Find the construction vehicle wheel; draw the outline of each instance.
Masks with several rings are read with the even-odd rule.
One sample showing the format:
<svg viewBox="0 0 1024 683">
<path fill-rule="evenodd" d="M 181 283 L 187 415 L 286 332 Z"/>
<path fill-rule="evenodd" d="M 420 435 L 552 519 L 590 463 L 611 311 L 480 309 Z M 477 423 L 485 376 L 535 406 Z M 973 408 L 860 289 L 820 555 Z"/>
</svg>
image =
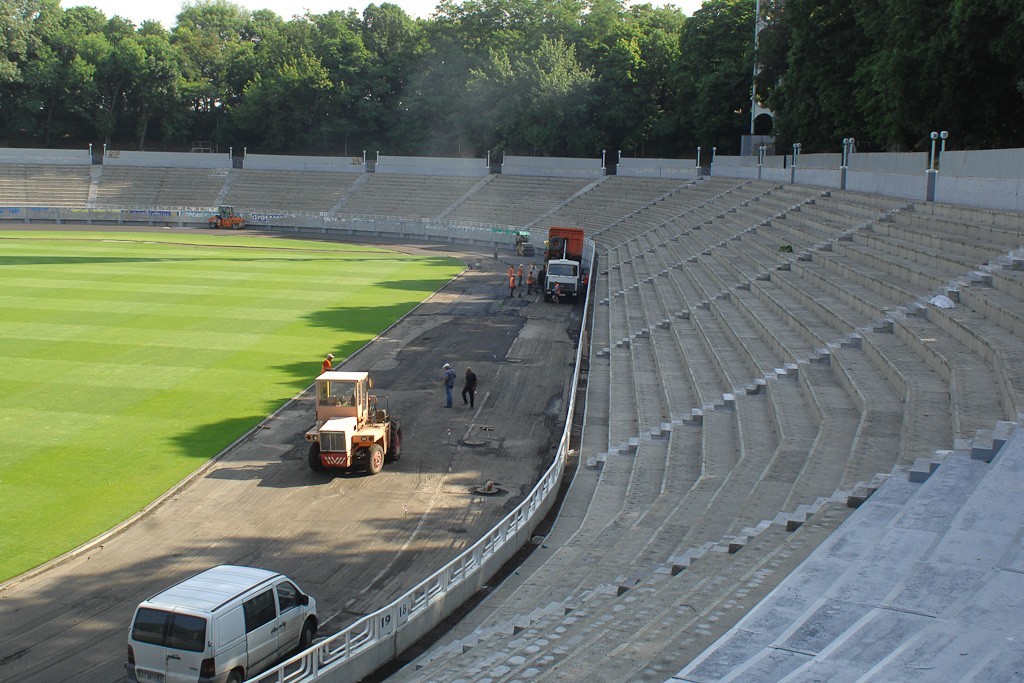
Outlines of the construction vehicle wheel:
<svg viewBox="0 0 1024 683">
<path fill-rule="evenodd" d="M 367 470 L 369 474 L 374 475 L 378 473 L 383 469 L 385 452 L 383 448 L 378 444 L 375 444 L 369 447 L 367 455 Z"/>
<path fill-rule="evenodd" d="M 308 464 L 311 470 L 318 472 L 322 472 L 324 468 L 320 458 L 320 445 L 317 441 L 310 444 L 308 455 Z"/>
<path fill-rule="evenodd" d="M 397 420 L 390 420 L 390 438 L 389 449 L 387 455 L 389 461 L 394 462 L 400 460 L 402 449 L 402 432 Z"/>
</svg>

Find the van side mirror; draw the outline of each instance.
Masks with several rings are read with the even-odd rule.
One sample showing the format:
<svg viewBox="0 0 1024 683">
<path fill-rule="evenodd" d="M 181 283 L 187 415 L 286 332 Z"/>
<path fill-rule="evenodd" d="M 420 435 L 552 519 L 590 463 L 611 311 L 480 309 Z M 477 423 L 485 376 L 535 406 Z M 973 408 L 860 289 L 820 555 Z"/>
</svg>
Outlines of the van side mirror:
<svg viewBox="0 0 1024 683">
<path fill-rule="evenodd" d="M 308 606 L 309 602 L 309 596 L 306 594 L 300 594 L 299 600 L 300 604 L 304 606 Z"/>
</svg>

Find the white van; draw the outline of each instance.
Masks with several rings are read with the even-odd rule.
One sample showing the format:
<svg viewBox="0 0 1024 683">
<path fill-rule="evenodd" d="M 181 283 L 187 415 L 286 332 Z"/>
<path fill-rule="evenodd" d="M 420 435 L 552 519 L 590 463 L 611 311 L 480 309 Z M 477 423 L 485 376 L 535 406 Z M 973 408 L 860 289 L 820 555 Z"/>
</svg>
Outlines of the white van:
<svg viewBox="0 0 1024 683">
<path fill-rule="evenodd" d="M 222 565 L 205 571 L 151 597 L 138 605 L 129 632 L 127 674 L 131 683 L 238 683 L 266 669 L 294 650 L 309 647 L 315 635 L 318 623 L 315 600 L 302 592 L 288 577 L 268 570 L 240 566 Z"/>
</svg>

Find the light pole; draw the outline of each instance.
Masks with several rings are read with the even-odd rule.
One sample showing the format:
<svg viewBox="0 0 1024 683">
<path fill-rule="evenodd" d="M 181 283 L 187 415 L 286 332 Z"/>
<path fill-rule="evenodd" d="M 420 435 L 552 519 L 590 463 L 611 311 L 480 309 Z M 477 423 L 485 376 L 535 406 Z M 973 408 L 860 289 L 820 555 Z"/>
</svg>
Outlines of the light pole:
<svg viewBox="0 0 1024 683">
<path fill-rule="evenodd" d="M 791 169 L 791 183 L 795 183 L 795 175 L 797 164 L 798 159 L 800 152 L 802 146 L 801 143 L 794 143 L 792 147 L 793 151 Z"/>
<path fill-rule="evenodd" d="M 762 179 L 762 173 L 763 165 L 766 154 L 767 149 L 766 145 L 763 144 L 759 146 L 758 165 L 758 180 Z"/>
<path fill-rule="evenodd" d="M 696 165 L 695 163 L 696 168 L 700 168 L 701 146 L 697 146 L 697 148 Z"/>
<path fill-rule="evenodd" d="M 929 166 L 926 172 L 927 177 L 926 192 L 926 201 L 934 201 L 936 191 L 939 159 L 944 152 L 949 135 L 948 131 L 943 130 L 942 132 L 933 131 L 929 134 L 931 140 Z M 936 156 L 936 140 L 941 140 L 940 147 L 939 157 Z"/>
<path fill-rule="evenodd" d="M 855 149 L 855 139 L 851 137 L 849 138 L 844 138 L 842 142 L 843 148 L 840 183 L 841 189 L 846 190 L 847 180 L 848 165 L 853 152 Z"/>
</svg>

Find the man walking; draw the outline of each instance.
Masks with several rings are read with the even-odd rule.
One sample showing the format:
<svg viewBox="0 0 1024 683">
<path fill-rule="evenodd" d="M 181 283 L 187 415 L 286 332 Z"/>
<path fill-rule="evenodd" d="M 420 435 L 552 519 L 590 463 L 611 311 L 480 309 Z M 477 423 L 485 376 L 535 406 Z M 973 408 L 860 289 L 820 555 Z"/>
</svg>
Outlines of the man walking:
<svg viewBox="0 0 1024 683">
<path fill-rule="evenodd" d="M 509 288 L 510 292 L 509 294 L 509 298 L 513 298 L 515 292 L 516 280 L 514 272 L 509 275 Z M 510 269 L 511 272 L 511 266 Z"/>
<path fill-rule="evenodd" d="M 532 289 L 534 285 L 534 273 L 532 269 L 527 275 L 528 296 L 532 294 Z"/>
<path fill-rule="evenodd" d="M 462 392 L 462 397 L 465 405 L 467 405 L 467 393 L 468 395 L 468 404 L 472 410 L 474 406 L 475 395 L 477 384 L 477 375 L 467 366 L 465 377 L 465 383 Z"/>
<path fill-rule="evenodd" d="M 451 368 L 450 364 L 446 363 L 443 366 L 444 373 L 443 378 L 443 384 L 445 389 L 446 399 L 446 408 L 451 408 L 453 405 L 453 392 L 456 376 L 455 370 Z"/>
</svg>

